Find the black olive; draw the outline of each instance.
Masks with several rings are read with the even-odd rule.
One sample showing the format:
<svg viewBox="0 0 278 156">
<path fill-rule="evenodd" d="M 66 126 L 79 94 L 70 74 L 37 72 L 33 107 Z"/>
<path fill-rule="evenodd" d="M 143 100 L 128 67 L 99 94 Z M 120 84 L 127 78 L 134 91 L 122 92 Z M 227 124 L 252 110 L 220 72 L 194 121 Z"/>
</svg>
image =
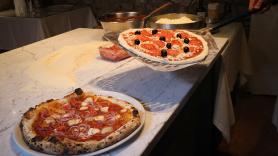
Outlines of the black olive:
<svg viewBox="0 0 278 156">
<path fill-rule="evenodd" d="M 137 45 L 141 44 L 140 43 L 140 40 L 138 39 L 137 39 L 133 42 Z"/>
<path fill-rule="evenodd" d="M 167 50 L 166 49 L 162 49 L 161 52 L 161 56 L 163 57 L 167 57 Z"/>
<path fill-rule="evenodd" d="M 152 35 L 154 35 L 158 33 L 158 30 L 157 29 L 153 29 L 152 31 Z"/>
<path fill-rule="evenodd" d="M 189 39 L 187 38 L 185 38 L 184 41 L 184 43 L 188 44 L 189 43 Z"/>
<path fill-rule="evenodd" d="M 189 48 L 188 47 L 184 47 L 183 50 L 185 53 L 189 52 Z"/>
<path fill-rule="evenodd" d="M 178 38 L 182 38 L 182 36 L 179 32 L 176 36 Z"/>
<path fill-rule="evenodd" d="M 171 43 L 167 43 L 166 46 L 168 49 L 171 49 L 171 45 L 172 47 Z"/>
<path fill-rule="evenodd" d="M 134 117 L 138 116 L 139 113 L 138 110 L 133 110 L 132 113 Z"/>
<path fill-rule="evenodd" d="M 164 36 L 160 36 L 159 39 L 159 40 L 164 41 L 166 41 L 166 38 Z"/>
<path fill-rule="evenodd" d="M 83 90 L 81 88 L 77 88 L 77 90 L 76 88 L 74 92 L 78 95 L 82 95 L 83 94 Z"/>
<path fill-rule="evenodd" d="M 138 29 L 136 32 L 135 30 L 135 35 L 140 35 L 141 33 Z"/>
</svg>

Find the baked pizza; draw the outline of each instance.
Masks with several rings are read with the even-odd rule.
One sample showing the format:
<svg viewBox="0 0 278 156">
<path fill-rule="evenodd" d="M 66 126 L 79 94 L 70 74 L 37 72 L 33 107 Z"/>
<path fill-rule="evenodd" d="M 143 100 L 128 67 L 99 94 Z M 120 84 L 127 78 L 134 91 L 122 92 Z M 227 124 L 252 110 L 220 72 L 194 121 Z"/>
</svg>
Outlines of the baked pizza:
<svg viewBox="0 0 278 156">
<path fill-rule="evenodd" d="M 132 53 L 145 58 L 155 61 L 163 63 L 172 64 L 181 64 L 192 63 L 200 61 L 204 59 L 208 54 L 208 49 L 207 42 L 200 36 L 191 32 L 184 30 L 169 30 L 159 29 L 143 28 L 141 29 L 129 29 L 121 33 L 120 34 L 118 40 L 121 46 L 122 46 L 126 49 Z"/>
<path fill-rule="evenodd" d="M 84 92 L 79 88 L 75 90 L 75 92 L 68 95 L 62 99 L 54 100 L 49 100 L 34 107 L 25 112 L 20 123 L 20 127 L 24 140 L 31 149 L 45 153 L 62 155 L 79 154 L 97 151 L 113 144 L 123 139 L 129 135 L 140 126 L 140 116 L 138 110 L 131 104 L 125 101 L 109 96 L 97 95 L 93 93 Z"/>
</svg>

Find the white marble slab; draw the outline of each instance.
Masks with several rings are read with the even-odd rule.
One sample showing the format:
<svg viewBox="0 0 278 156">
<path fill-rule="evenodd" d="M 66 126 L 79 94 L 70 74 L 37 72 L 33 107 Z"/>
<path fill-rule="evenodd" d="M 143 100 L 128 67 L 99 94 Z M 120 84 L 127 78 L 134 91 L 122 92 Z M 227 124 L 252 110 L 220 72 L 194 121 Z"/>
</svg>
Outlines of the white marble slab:
<svg viewBox="0 0 278 156">
<path fill-rule="evenodd" d="M 147 147 L 156 137 L 159 131 L 169 119 L 178 109 L 182 107 L 180 103 L 183 98 L 189 98 L 192 88 L 196 87 L 208 71 L 211 66 L 196 66 L 173 72 L 163 72 L 155 71 L 147 67 L 143 64 L 132 58 L 116 63 L 105 61 L 99 58 L 98 54 L 94 55 L 97 57 L 93 62 L 77 73 L 75 73 L 77 83 L 74 86 L 61 88 L 57 87 L 49 87 L 41 84 L 32 79 L 26 74 L 26 70 L 37 60 L 54 52 L 66 46 L 78 45 L 102 39 L 103 31 L 95 29 L 78 29 L 16 49 L 0 55 L 0 86 L 1 90 L 0 95 L 0 138 L 1 142 L 0 147 L 1 151 L 1 155 L 27 155 L 16 147 L 11 140 L 11 135 L 13 128 L 19 121 L 23 112 L 40 102 L 45 101 L 51 98 L 60 98 L 72 91 L 75 87 L 90 88 L 98 88 L 103 90 L 107 90 L 121 92 L 134 97 L 142 101 L 146 110 L 146 121 L 142 131 L 138 136 L 129 141 L 125 144 L 105 154 L 108 155 L 141 155 Z M 222 49 L 228 39 L 224 37 L 222 38 L 215 38 L 219 49 Z M 212 65 L 210 60 L 207 65 Z M 213 60 L 216 55 L 212 55 Z"/>
</svg>

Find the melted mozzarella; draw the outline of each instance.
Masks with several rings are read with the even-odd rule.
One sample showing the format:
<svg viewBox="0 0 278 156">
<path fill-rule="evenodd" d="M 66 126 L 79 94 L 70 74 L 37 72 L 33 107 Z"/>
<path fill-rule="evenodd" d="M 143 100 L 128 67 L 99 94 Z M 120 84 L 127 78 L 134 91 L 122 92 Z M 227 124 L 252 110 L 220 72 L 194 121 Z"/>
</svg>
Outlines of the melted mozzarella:
<svg viewBox="0 0 278 156">
<path fill-rule="evenodd" d="M 81 106 L 87 106 L 89 104 L 83 101 L 81 104 Z"/>
<path fill-rule="evenodd" d="M 93 104 L 93 101 L 91 97 L 89 97 L 85 99 L 84 102 L 88 103 Z"/>
<path fill-rule="evenodd" d="M 65 118 L 70 117 L 72 115 L 69 113 L 64 114 L 62 117 Z"/>
<path fill-rule="evenodd" d="M 48 117 L 44 120 L 47 124 L 54 123 L 55 122 L 54 118 L 50 117 Z"/>
<path fill-rule="evenodd" d="M 72 119 L 70 120 L 66 123 L 70 126 L 76 125 L 77 124 L 81 122 L 81 119 Z"/>
<path fill-rule="evenodd" d="M 121 109 L 120 112 L 123 113 L 127 111 L 127 109 L 125 108 L 123 109 Z"/>
<path fill-rule="evenodd" d="M 102 107 L 100 110 L 105 113 L 107 113 L 109 108 L 110 107 Z"/>
<path fill-rule="evenodd" d="M 93 104 L 93 101 L 91 97 L 89 97 L 85 99 L 81 104 L 81 106 L 87 106 L 89 104 Z"/>
<path fill-rule="evenodd" d="M 116 120 L 120 118 L 121 116 L 119 114 L 115 116 L 115 118 Z"/>
<path fill-rule="evenodd" d="M 172 46 L 172 49 L 177 50 L 181 49 L 180 48 L 178 44 L 177 46 L 176 44 Z"/>
<path fill-rule="evenodd" d="M 98 115 L 100 116 L 95 116 L 94 119 L 96 121 L 104 121 L 104 116 L 102 115 Z"/>
<path fill-rule="evenodd" d="M 57 114 L 53 114 L 51 117 L 55 118 L 53 119 L 57 119 L 61 118 L 61 115 Z"/>
<path fill-rule="evenodd" d="M 68 103 L 68 100 L 64 98 L 65 99 L 61 99 L 60 98 L 59 103 L 66 104 Z"/>
<path fill-rule="evenodd" d="M 101 134 L 109 133 L 113 131 L 113 128 L 111 127 L 105 127 L 101 130 Z"/>
<path fill-rule="evenodd" d="M 85 118 L 85 121 L 93 121 L 94 119 L 94 117 L 89 117 Z"/>
<path fill-rule="evenodd" d="M 81 106 L 79 110 L 87 110 L 89 108 L 85 106 L 82 106 L 82 108 Z"/>
<path fill-rule="evenodd" d="M 88 131 L 88 135 L 92 135 L 96 134 L 100 132 L 100 129 L 94 128 L 90 128 Z"/>
</svg>

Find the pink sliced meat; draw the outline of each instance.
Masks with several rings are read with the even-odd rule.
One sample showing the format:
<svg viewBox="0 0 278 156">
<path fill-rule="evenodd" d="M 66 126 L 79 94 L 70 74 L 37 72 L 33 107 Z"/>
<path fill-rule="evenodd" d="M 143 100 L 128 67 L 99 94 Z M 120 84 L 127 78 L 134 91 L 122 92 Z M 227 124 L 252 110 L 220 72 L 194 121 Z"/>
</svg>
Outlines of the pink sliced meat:
<svg viewBox="0 0 278 156">
<path fill-rule="evenodd" d="M 114 44 L 110 46 L 104 46 L 99 48 L 99 51 L 102 58 L 113 61 L 119 61 L 124 59 L 130 57 L 128 53 L 120 47 L 119 46 L 119 45 Z"/>
</svg>

